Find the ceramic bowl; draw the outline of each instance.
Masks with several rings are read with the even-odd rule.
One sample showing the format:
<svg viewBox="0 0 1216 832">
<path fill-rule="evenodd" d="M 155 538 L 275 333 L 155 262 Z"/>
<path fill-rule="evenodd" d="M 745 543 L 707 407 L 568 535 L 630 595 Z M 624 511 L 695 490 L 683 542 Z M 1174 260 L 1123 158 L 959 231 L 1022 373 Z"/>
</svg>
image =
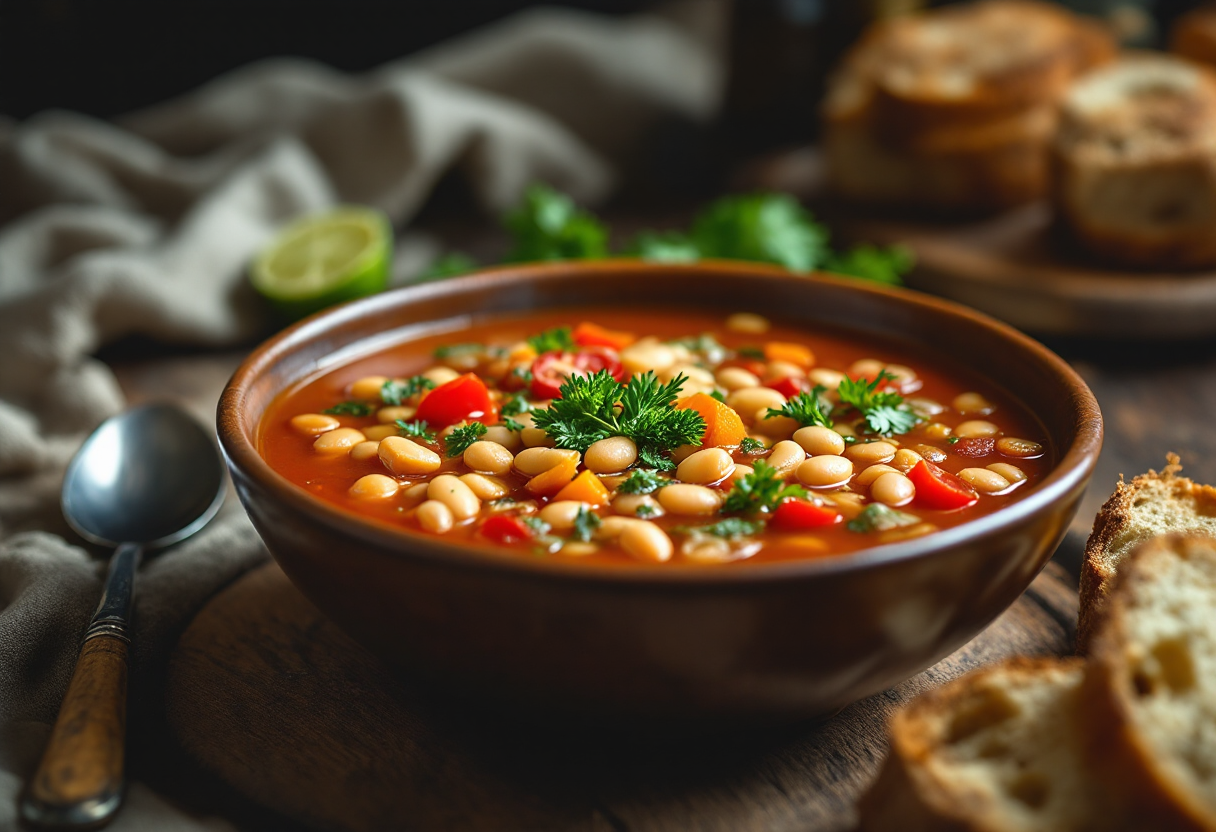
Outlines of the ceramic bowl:
<svg viewBox="0 0 1216 832">
<path fill-rule="evenodd" d="M 239 497 L 276 560 L 300 591 L 358 642 L 392 663 L 475 697 L 593 720 L 640 719 L 674 723 L 747 724 L 785 722 L 826 714 L 916 674 L 970 640 L 1019 596 L 1050 558 L 1074 515 L 1099 453 L 1103 428 L 1097 403 L 1083 381 L 1056 354 L 1011 328 L 965 307 L 912 292 L 827 276 L 804 277 L 764 266 L 719 262 L 679 265 L 604 261 L 516 266 L 390 292 L 335 308 L 284 330 L 254 351 L 234 374 L 218 406 L 218 432 Z M 922 345 L 993 380 L 1035 411 L 1057 451 L 1058 464 L 1033 492 L 995 513 L 935 534 L 836 558 L 709 569 L 601 568 L 559 559 L 505 558 L 433 537 L 399 531 L 321 501 L 274 472 L 257 453 L 257 423 L 277 393 L 326 366 L 470 317 L 551 308 L 641 304 L 735 312 L 744 296 L 751 310 L 814 330 L 821 326 Z"/>
</svg>

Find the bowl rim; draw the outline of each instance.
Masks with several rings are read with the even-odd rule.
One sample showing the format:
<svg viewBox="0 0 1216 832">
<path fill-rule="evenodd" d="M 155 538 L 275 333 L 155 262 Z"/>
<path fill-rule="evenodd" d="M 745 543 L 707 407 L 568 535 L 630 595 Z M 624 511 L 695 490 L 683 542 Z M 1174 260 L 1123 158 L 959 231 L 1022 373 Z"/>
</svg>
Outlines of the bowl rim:
<svg viewBox="0 0 1216 832">
<path fill-rule="evenodd" d="M 853 572 L 933 554 L 974 540 L 1000 534 L 1062 499 L 1089 480 L 1101 449 L 1104 429 L 1099 405 L 1085 381 L 1056 353 L 1011 326 L 963 305 L 909 289 L 819 273 L 796 273 L 774 265 L 707 259 L 691 263 L 665 264 L 630 258 L 612 258 L 602 260 L 515 264 L 480 269 L 465 276 L 429 283 L 409 285 L 326 309 L 293 324 L 260 343 L 243 361 L 226 384 L 217 405 L 217 433 L 228 467 L 240 471 L 293 508 L 352 538 L 405 557 L 437 561 L 449 567 L 471 568 L 566 581 L 626 584 L 681 585 L 693 588 L 735 584 L 762 584 L 796 578 Z M 742 278 L 760 276 L 785 280 L 821 282 L 911 306 L 967 319 L 993 332 L 1047 366 L 1069 389 L 1075 437 L 1034 492 L 996 511 L 933 534 L 906 541 L 878 545 L 837 556 L 751 564 L 735 569 L 678 564 L 674 570 L 632 564 L 608 565 L 550 558 L 505 557 L 488 544 L 454 543 L 360 515 L 314 496 L 271 468 L 240 428 L 245 392 L 259 374 L 292 349 L 293 342 L 304 343 L 371 310 L 468 293 L 515 282 L 582 280 L 638 267 L 677 274 L 713 273 L 719 276 Z M 340 349 L 365 341 L 375 333 L 364 333 Z"/>
</svg>

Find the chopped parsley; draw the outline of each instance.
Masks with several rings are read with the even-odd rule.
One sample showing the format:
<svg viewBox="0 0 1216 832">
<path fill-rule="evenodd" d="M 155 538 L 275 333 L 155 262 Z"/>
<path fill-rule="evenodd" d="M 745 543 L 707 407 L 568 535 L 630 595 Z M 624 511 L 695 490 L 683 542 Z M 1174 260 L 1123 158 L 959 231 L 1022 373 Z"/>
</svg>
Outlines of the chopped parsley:
<svg viewBox="0 0 1216 832">
<path fill-rule="evenodd" d="M 473 421 L 467 425 L 454 428 L 445 439 L 446 455 L 450 458 L 464 453 L 470 445 L 486 434 L 487 430 L 486 426 L 478 421 Z"/>
<path fill-rule="evenodd" d="M 520 518 L 521 522 L 536 536 L 541 536 L 547 534 L 551 529 L 551 525 L 538 516 L 534 515 L 526 516 Z"/>
<path fill-rule="evenodd" d="M 435 382 L 424 376 L 418 375 L 403 380 L 391 379 L 385 381 L 380 390 L 380 396 L 383 402 L 389 405 L 398 406 L 419 393 L 436 387 Z"/>
<path fill-rule="evenodd" d="M 328 415 L 339 415 L 366 416 L 371 414 L 376 408 L 372 405 L 364 402 L 352 401 L 345 401 L 321 411 Z"/>
<path fill-rule="evenodd" d="M 727 350 L 711 333 L 704 333 L 698 336 L 674 340 L 667 343 L 684 347 L 692 352 L 701 354 L 709 364 L 719 364 L 727 356 Z"/>
<path fill-rule="evenodd" d="M 600 259 L 608 256 L 608 232 L 605 226 L 593 215 L 577 207 L 570 197 L 541 184 L 535 184 L 527 189 L 522 204 L 505 216 L 504 223 L 513 240 L 512 248 L 506 258 L 507 262 L 521 262 L 578 259 Z"/>
<path fill-rule="evenodd" d="M 560 385 L 561 398 L 554 399 L 548 410 L 536 411 L 533 417 L 535 425 L 545 430 L 559 448 L 570 448 L 583 452 L 595 441 L 612 436 L 626 436 L 635 442 L 641 462 L 648 467 L 672 471 L 676 465 L 665 455 L 682 445 L 700 444 L 706 426 L 702 417 L 693 409 L 678 409 L 672 406 L 687 378 L 681 374 L 665 384 L 660 384 L 652 371 L 633 376 L 626 385 L 621 385 L 604 369 L 592 376 L 571 376 Z"/>
<path fill-rule="evenodd" d="M 398 419 L 395 423 L 400 435 L 403 436 L 422 440 L 428 443 L 433 443 L 437 440 L 435 432 L 428 429 L 427 421 L 423 420 L 406 421 Z"/>
<path fill-rule="evenodd" d="M 787 401 L 779 409 L 769 408 L 765 416 L 785 416 L 793 419 L 803 426 L 819 426 L 831 428 L 834 424 L 825 411 L 831 412 L 821 395 L 827 390 L 821 385 L 816 385 L 811 392 L 802 392 Z"/>
<path fill-rule="evenodd" d="M 848 522 L 846 527 L 849 531 L 857 533 L 867 533 L 877 531 L 883 531 L 917 524 L 921 520 L 913 515 L 890 508 L 880 503 L 871 503 L 856 517 Z"/>
<path fill-rule="evenodd" d="M 640 504 L 635 511 L 635 516 L 642 518 L 646 518 L 655 514 L 656 512 L 655 508 L 651 505 L 647 504 Z"/>
<path fill-rule="evenodd" d="M 617 487 L 617 492 L 625 494 L 649 494 L 666 484 L 667 480 L 659 476 L 655 470 L 637 469 Z"/>
<path fill-rule="evenodd" d="M 517 366 L 511 369 L 511 375 L 519 379 L 525 384 L 531 384 L 534 379 L 534 374 L 530 367 L 522 366 Z"/>
<path fill-rule="evenodd" d="M 708 394 L 713 398 L 718 401 L 725 404 L 726 400 L 724 395 L 721 392 L 721 391 L 715 388 Z"/>
<path fill-rule="evenodd" d="M 750 521 L 735 517 L 724 519 L 713 524 L 702 526 L 686 526 L 676 527 L 674 531 L 689 534 L 703 534 L 730 539 L 755 535 L 762 531 L 764 527 L 763 522 Z"/>
<path fill-rule="evenodd" d="M 956 444 L 960 441 L 960 437 L 956 436 L 951 436 L 946 439 L 948 444 L 952 445 Z"/>
<path fill-rule="evenodd" d="M 763 453 L 767 450 L 766 446 L 761 442 L 751 437 L 744 437 L 740 445 L 740 452 L 746 455 L 753 456 Z"/>
<path fill-rule="evenodd" d="M 528 343 L 536 353 L 540 354 L 553 351 L 566 352 L 573 351 L 576 347 L 570 326 L 558 326 L 527 338 Z"/>
<path fill-rule="evenodd" d="M 509 430 L 515 432 L 522 431 L 525 427 L 523 424 L 509 417 L 508 417 L 503 420 L 503 425 Z"/>
<path fill-rule="evenodd" d="M 754 470 L 738 480 L 724 502 L 722 509 L 723 513 L 738 513 L 753 514 L 765 511 L 772 511 L 784 500 L 790 498 L 801 498 L 807 496 L 805 491 L 800 485 L 786 484 L 778 471 L 763 460 L 757 460 Z"/>
<path fill-rule="evenodd" d="M 574 520 L 571 538 L 580 542 L 589 542 L 596 531 L 600 526 L 602 521 L 598 515 L 581 506 Z"/>
<path fill-rule="evenodd" d="M 501 412 L 503 416 L 513 416 L 528 412 L 533 407 L 522 392 L 517 392 L 502 405 Z"/>
<path fill-rule="evenodd" d="M 895 376 L 883 371 L 871 382 L 863 378 L 853 379 L 846 377 L 839 383 L 838 392 L 841 406 L 854 408 L 862 415 L 869 430 L 873 433 L 886 436 L 907 433 L 920 421 L 920 417 L 905 404 L 902 396 L 894 391 L 879 391 L 879 386 L 886 380 L 893 380 Z"/>
<path fill-rule="evenodd" d="M 765 354 L 762 348 L 751 346 L 744 346 L 737 349 L 737 354 L 741 357 L 753 359 L 765 359 Z"/>
<path fill-rule="evenodd" d="M 478 354 L 486 351 L 485 345 L 478 343 L 459 343 L 455 344 L 445 345 L 436 348 L 433 353 L 433 357 L 441 359 L 450 358 Z"/>
</svg>

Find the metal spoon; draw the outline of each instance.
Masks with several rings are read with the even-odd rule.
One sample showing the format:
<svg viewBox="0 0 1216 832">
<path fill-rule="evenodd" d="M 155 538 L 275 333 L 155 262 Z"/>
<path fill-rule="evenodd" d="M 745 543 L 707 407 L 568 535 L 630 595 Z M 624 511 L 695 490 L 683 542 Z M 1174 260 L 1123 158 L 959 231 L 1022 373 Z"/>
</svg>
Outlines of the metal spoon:
<svg viewBox="0 0 1216 832">
<path fill-rule="evenodd" d="M 223 463 L 211 436 L 192 418 L 172 405 L 156 404 L 137 407 L 105 421 L 87 440 L 68 466 L 62 493 L 62 510 L 71 527 L 90 542 L 115 547 L 101 601 L 86 631 L 75 669 L 44 755 L 20 802 L 24 820 L 42 826 L 78 828 L 98 826 L 111 818 L 122 802 L 126 706 L 128 632 L 135 574 L 145 550 L 158 549 L 180 541 L 202 528 L 217 513 L 225 493 Z"/>
</svg>

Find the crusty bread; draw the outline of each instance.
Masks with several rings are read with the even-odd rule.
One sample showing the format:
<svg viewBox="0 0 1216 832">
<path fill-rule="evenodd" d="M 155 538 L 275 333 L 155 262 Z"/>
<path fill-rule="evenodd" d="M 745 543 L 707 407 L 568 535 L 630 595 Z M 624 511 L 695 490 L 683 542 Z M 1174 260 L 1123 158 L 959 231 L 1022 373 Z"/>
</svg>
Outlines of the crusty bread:
<svg viewBox="0 0 1216 832">
<path fill-rule="evenodd" d="M 1173 532 L 1201 532 L 1216 536 L 1216 488 L 1199 484 L 1179 475 L 1181 468 L 1178 456 L 1170 454 L 1163 472 L 1150 471 L 1134 478 L 1130 484 L 1120 481 L 1096 517 L 1092 532 L 1087 540 L 1080 579 L 1080 607 L 1078 627 L 1078 647 L 1083 653 L 1087 648 L 1119 565 L 1138 544 L 1157 535 Z"/>
<path fill-rule="evenodd" d="M 883 22 L 871 28 L 845 58 L 832 79 L 825 99 L 823 148 L 829 182 L 835 193 L 851 201 L 891 206 L 930 207 L 946 211 L 996 210 L 1041 197 L 1047 190 L 1047 148 L 1057 120 L 1055 101 L 1076 74 L 1113 56 L 1113 41 L 1103 30 L 1053 5 L 1029 0 L 983 0 Z"/>
<path fill-rule="evenodd" d="M 1116 796 L 1107 794 L 1087 729 L 1083 661 L 1019 658 L 973 672 L 918 698 L 893 717 L 890 728 L 891 751 L 875 785 L 859 805 L 861 832 L 912 832 L 980 830 L 987 832 L 1066 832 L 1070 830 L 1145 830 Z"/>
<path fill-rule="evenodd" d="M 1095 718 L 1110 724 L 1115 743 L 1111 762 L 1127 772 L 1126 782 L 1145 790 L 1154 790 L 1163 802 L 1178 807 L 1197 829 L 1216 830 L 1216 540 L 1204 535 L 1167 535 L 1144 542 L 1122 566 L 1094 643 L 1090 673 L 1098 682 L 1092 704 Z"/>
<path fill-rule="evenodd" d="M 1170 47 L 1171 51 L 1189 60 L 1208 65 L 1216 65 L 1216 10 L 1211 5 L 1194 9 L 1178 18 L 1172 27 Z"/>
<path fill-rule="evenodd" d="M 1129 55 L 1074 82 L 1062 102 L 1059 130 L 1052 145 L 1052 192 L 1059 217 L 1080 244 L 1101 259 L 1123 266 L 1171 269 L 1216 265 L 1216 75 L 1197 65 L 1168 55 Z"/>
</svg>

